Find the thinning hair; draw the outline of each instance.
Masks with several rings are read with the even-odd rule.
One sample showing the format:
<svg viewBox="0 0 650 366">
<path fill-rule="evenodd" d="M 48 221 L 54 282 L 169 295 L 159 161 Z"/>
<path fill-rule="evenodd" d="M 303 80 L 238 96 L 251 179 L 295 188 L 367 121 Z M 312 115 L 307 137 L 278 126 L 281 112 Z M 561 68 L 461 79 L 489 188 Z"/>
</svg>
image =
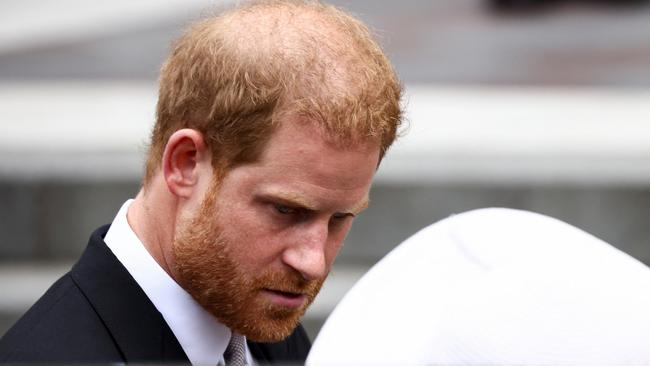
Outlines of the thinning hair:
<svg viewBox="0 0 650 366">
<path fill-rule="evenodd" d="M 330 141 L 344 148 L 367 142 L 378 143 L 381 158 L 394 140 L 401 121 L 401 85 L 390 63 L 368 29 L 362 22 L 338 8 L 315 1 L 276 0 L 249 2 L 211 18 L 193 23 L 174 44 L 171 53 L 161 69 L 157 118 L 151 137 L 144 182 L 145 187 L 160 166 L 165 146 L 170 136 L 179 129 L 190 128 L 200 131 L 212 153 L 212 163 L 215 168 L 227 171 L 235 166 L 256 161 L 278 124 L 288 119 L 307 121 L 317 124 Z"/>
</svg>

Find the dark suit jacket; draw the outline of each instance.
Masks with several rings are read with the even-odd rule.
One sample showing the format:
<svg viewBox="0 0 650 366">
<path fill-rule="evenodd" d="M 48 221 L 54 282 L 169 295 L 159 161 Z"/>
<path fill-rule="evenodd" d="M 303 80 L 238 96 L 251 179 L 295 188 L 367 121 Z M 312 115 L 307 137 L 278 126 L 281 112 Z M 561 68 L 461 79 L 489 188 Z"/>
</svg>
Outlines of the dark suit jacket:
<svg viewBox="0 0 650 366">
<path fill-rule="evenodd" d="M 0 339 L 0 362 L 94 363 L 98 362 L 123 363 L 145 362 L 166 363 L 189 363 L 187 356 L 161 315 L 128 272 L 105 244 L 103 238 L 108 229 L 108 224 L 94 232 L 83 255 L 70 271 L 57 281 L 17 323 Z M 311 345 L 303 328 L 299 326 L 285 341 L 266 344 L 249 342 L 249 349 L 258 363 L 304 363 Z"/>
</svg>

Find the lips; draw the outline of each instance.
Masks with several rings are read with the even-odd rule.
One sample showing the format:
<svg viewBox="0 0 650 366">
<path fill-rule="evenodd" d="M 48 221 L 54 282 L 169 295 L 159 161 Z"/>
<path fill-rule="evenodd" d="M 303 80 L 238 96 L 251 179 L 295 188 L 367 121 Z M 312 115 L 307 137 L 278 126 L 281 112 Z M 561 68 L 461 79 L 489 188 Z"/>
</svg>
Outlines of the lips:
<svg viewBox="0 0 650 366">
<path fill-rule="evenodd" d="M 303 305 L 306 299 L 306 295 L 301 293 L 270 289 L 267 288 L 263 290 L 270 298 L 271 302 L 278 305 L 291 308 L 297 308 Z"/>
</svg>

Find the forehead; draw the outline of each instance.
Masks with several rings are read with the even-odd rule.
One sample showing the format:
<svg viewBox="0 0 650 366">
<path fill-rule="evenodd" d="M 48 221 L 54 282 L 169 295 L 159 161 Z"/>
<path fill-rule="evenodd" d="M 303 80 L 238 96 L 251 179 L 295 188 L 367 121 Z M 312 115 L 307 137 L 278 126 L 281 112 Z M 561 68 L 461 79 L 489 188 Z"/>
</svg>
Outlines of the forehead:
<svg viewBox="0 0 650 366">
<path fill-rule="evenodd" d="M 306 120 L 287 120 L 282 122 L 269 140 L 259 159 L 259 166 L 274 170 L 283 174 L 292 174 L 296 176 L 309 176 L 329 185 L 336 186 L 342 189 L 353 188 L 370 182 L 377 167 L 379 155 L 379 143 L 374 141 L 368 141 L 360 143 L 344 143 L 336 142 L 326 135 L 316 123 Z"/>
</svg>

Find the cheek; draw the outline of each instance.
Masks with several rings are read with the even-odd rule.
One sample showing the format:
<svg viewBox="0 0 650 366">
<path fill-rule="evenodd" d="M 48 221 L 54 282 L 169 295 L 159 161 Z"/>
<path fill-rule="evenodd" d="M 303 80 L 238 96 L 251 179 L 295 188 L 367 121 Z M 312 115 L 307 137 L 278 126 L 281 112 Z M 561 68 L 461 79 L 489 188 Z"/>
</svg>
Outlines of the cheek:
<svg viewBox="0 0 650 366">
<path fill-rule="evenodd" d="M 330 237 L 327 245 L 325 249 L 325 256 L 327 263 L 331 266 L 344 244 L 345 239 L 351 227 L 351 219 L 350 221 L 343 223 L 338 227 L 330 231 Z"/>
<path fill-rule="evenodd" d="M 343 245 L 343 241 L 341 241 L 334 244 L 328 246 L 327 250 L 326 248 L 325 256 L 328 268 L 331 268 L 331 266 L 334 262 L 340 250 Z"/>
<path fill-rule="evenodd" d="M 283 240 L 281 235 L 274 234 L 265 224 L 259 220 L 255 214 L 249 211 L 240 210 L 238 215 L 231 215 L 228 219 L 224 220 L 223 236 L 228 243 L 233 257 L 237 260 L 241 267 L 251 271 L 259 271 L 267 267 L 280 258 L 281 254 Z"/>
<path fill-rule="evenodd" d="M 347 235 L 352 227 L 353 219 L 349 218 L 337 224 L 331 224 L 329 228 L 330 235 L 333 240 L 338 241 L 341 246 Z"/>
</svg>

